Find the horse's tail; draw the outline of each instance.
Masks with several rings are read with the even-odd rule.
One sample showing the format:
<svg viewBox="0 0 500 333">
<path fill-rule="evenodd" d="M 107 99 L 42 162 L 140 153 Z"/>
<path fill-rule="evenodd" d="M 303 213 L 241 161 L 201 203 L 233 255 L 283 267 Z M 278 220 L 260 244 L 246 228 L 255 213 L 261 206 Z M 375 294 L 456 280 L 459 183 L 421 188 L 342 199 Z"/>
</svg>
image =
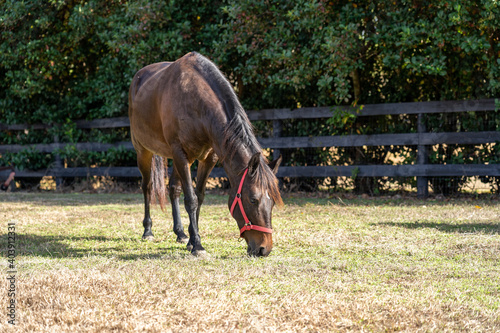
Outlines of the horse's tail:
<svg viewBox="0 0 500 333">
<path fill-rule="evenodd" d="M 150 198 L 150 202 L 154 204 L 158 202 L 163 212 L 167 201 L 166 196 L 166 180 L 168 173 L 166 170 L 166 162 L 164 158 L 157 155 L 153 155 L 152 159 L 151 168 L 151 173 L 149 185 Z"/>
</svg>

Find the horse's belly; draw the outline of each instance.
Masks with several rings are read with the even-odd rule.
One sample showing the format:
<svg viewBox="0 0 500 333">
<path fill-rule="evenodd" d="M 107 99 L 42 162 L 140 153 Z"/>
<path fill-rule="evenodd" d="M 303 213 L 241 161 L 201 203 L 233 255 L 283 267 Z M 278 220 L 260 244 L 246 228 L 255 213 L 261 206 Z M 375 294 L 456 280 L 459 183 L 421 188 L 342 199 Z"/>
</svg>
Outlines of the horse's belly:
<svg viewBox="0 0 500 333">
<path fill-rule="evenodd" d="M 172 150 L 170 145 L 166 141 L 162 140 L 158 140 L 158 138 L 154 131 L 148 130 L 136 130 L 132 129 L 133 137 L 132 141 L 134 146 L 136 150 L 140 147 L 144 148 L 149 151 L 155 154 L 168 158 L 172 158 Z"/>
<path fill-rule="evenodd" d="M 165 140 L 159 140 L 158 135 L 153 134 L 156 133 L 150 129 L 148 130 L 136 130 L 132 129 L 133 135 L 133 140 L 134 147 L 142 147 L 157 155 L 167 158 L 171 158 L 173 157 L 171 144 Z M 203 161 L 213 152 L 213 148 L 205 140 L 202 144 L 194 140 L 183 141 L 181 137 L 177 137 L 177 140 L 173 140 L 173 145 L 179 145 L 185 153 L 186 157 L 190 164 L 197 160 Z"/>
<path fill-rule="evenodd" d="M 203 147 L 203 148 L 192 151 L 187 150 L 186 154 L 189 162 L 191 164 L 196 160 L 203 161 L 207 158 L 209 154 L 213 152 L 213 149 L 210 147 Z"/>
</svg>

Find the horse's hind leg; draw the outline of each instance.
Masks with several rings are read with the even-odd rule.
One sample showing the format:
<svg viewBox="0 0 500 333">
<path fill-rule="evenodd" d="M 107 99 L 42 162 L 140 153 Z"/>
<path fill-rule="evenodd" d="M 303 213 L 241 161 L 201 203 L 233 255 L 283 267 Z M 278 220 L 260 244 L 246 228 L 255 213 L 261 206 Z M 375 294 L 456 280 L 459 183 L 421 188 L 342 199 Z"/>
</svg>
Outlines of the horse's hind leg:
<svg viewBox="0 0 500 333">
<path fill-rule="evenodd" d="M 218 156 L 213 152 L 211 152 L 206 159 L 200 162 L 198 167 L 196 185 L 196 194 L 198 198 L 197 219 L 199 221 L 200 210 L 204 200 L 206 187 L 206 182 L 211 172 L 216 164 L 218 160 Z"/>
<path fill-rule="evenodd" d="M 148 240 L 153 240 L 154 237 L 152 231 L 152 221 L 150 215 L 150 201 L 151 195 L 150 191 L 151 169 L 153 154 L 147 150 L 143 149 L 136 149 L 137 153 L 137 157 L 138 167 L 141 173 L 142 177 L 142 183 L 141 185 L 143 193 L 144 199 L 144 221 L 143 219 L 144 233 L 141 239 Z"/>
<path fill-rule="evenodd" d="M 188 238 L 184 232 L 184 230 L 181 219 L 180 212 L 179 198 L 182 191 L 182 187 L 181 182 L 174 167 L 170 177 L 169 186 L 169 195 L 172 207 L 173 225 L 173 230 L 177 237 L 177 242 L 182 243 L 188 243 Z"/>
</svg>

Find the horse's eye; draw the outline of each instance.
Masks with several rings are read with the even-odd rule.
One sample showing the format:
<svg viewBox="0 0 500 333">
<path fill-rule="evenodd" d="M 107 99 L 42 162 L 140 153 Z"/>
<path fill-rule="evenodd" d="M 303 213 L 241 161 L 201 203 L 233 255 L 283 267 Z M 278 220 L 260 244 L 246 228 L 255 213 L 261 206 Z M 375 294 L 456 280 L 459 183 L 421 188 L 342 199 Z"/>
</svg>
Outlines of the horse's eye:
<svg viewBox="0 0 500 333">
<path fill-rule="evenodd" d="M 252 198 L 251 197 L 250 202 L 255 205 L 256 204 L 258 204 L 258 200 L 254 198 Z"/>
</svg>

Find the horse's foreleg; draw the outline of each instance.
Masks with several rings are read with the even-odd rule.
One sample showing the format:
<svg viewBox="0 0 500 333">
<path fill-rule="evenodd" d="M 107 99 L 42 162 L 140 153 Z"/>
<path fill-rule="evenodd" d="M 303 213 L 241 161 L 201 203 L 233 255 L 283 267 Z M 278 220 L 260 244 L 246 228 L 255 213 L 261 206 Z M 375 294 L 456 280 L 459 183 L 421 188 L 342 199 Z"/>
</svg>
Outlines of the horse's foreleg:
<svg viewBox="0 0 500 333">
<path fill-rule="evenodd" d="M 172 148 L 174 166 L 181 182 L 185 198 L 184 197 L 185 208 L 188 214 L 190 222 L 188 230 L 189 230 L 189 236 L 188 249 L 191 248 L 191 253 L 194 255 L 200 255 L 205 253 L 205 250 L 201 244 L 201 241 L 198 229 L 197 211 L 198 207 L 198 199 L 193 187 L 191 179 L 190 165 L 187 157 L 181 146 L 173 147 Z"/>
<path fill-rule="evenodd" d="M 198 168 L 197 174 L 196 187 L 195 192 L 198 198 L 197 219 L 199 221 L 200 210 L 204 200 L 206 187 L 206 182 L 212 170 L 216 164 L 218 160 L 218 156 L 213 152 L 208 155 L 208 156 L 204 161 L 200 161 Z"/>
<path fill-rule="evenodd" d="M 177 237 L 177 242 L 182 243 L 188 243 L 188 238 L 184 232 L 183 224 L 181 220 L 179 200 L 182 191 L 181 182 L 174 166 L 174 168 L 170 177 L 169 186 L 169 195 L 171 203 L 172 208 L 173 224 L 173 230 Z"/>
<path fill-rule="evenodd" d="M 142 150 L 136 149 L 137 153 L 137 157 L 138 167 L 141 173 L 142 177 L 142 181 L 141 185 L 143 193 L 144 199 L 144 219 L 143 221 L 144 231 L 142 239 L 147 240 L 153 240 L 154 237 L 152 231 L 152 221 L 150 215 L 150 185 L 149 187 L 151 176 L 151 166 L 153 154 L 146 150 Z"/>
</svg>

